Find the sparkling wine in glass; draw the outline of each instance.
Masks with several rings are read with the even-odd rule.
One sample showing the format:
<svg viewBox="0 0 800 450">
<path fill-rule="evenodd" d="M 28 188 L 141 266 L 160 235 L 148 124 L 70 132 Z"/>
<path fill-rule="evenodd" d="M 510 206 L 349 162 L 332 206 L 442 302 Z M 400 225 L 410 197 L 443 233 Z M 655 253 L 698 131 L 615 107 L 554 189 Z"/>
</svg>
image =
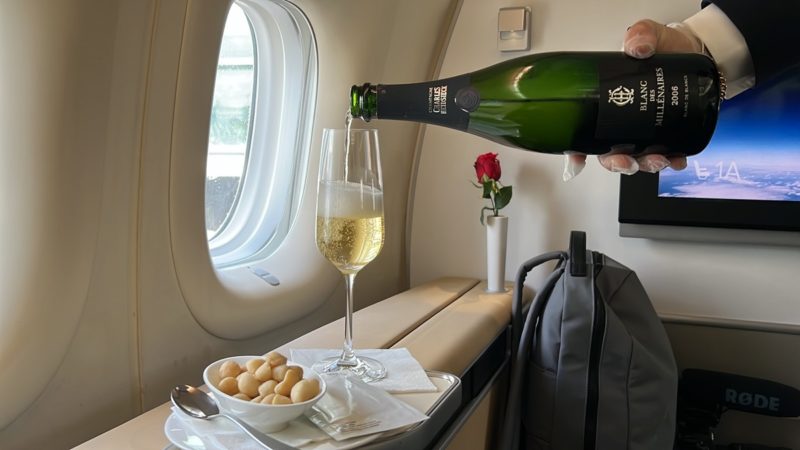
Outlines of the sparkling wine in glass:
<svg viewBox="0 0 800 450">
<path fill-rule="evenodd" d="M 384 240 L 383 193 L 377 130 L 353 129 L 324 129 L 319 173 L 316 227 L 316 241 L 318 249 L 344 275 L 346 287 L 345 341 L 341 355 L 321 361 L 314 365 L 314 369 L 322 373 L 349 371 L 368 382 L 386 377 L 386 370 L 380 362 L 370 358 L 356 356 L 353 348 L 352 339 L 353 287 L 356 274 L 380 253 Z"/>
</svg>

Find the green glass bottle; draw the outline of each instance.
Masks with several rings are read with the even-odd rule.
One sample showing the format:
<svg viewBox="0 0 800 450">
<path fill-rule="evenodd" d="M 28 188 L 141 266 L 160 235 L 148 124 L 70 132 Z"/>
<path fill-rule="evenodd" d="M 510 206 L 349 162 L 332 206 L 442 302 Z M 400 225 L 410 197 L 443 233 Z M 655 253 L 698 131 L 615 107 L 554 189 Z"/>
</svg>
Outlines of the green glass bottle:
<svg viewBox="0 0 800 450">
<path fill-rule="evenodd" d="M 350 114 L 366 121 L 376 118 L 414 121 L 448 127 L 483 137 L 501 144 L 543 153 L 559 153 L 577 151 L 589 154 L 605 154 L 612 147 L 631 154 L 645 152 L 693 155 L 703 150 L 713 134 L 724 89 L 724 83 L 713 61 L 701 54 L 659 54 L 647 59 L 634 59 L 620 52 L 555 52 L 529 55 L 509 60 L 475 72 L 437 81 L 413 84 L 353 86 L 351 90 Z"/>
</svg>

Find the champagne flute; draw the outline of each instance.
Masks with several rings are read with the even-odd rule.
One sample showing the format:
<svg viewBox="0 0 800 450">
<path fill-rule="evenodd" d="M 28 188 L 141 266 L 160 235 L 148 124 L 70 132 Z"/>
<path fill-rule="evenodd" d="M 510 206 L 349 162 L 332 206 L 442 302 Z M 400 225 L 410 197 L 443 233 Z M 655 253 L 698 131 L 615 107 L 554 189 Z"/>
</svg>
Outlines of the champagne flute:
<svg viewBox="0 0 800 450">
<path fill-rule="evenodd" d="M 384 240 L 383 193 L 377 130 L 353 129 L 324 129 L 319 173 L 316 227 L 316 241 L 319 251 L 344 275 L 346 287 L 345 339 L 341 355 L 318 362 L 313 367 L 320 373 L 349 372 L 368 382 L 386 377 L 386 368 L 378 361 L 370 358 L 356 356 L 352 342 L 353 287 L 356 274 L 380 253 Z"/>
</svg>

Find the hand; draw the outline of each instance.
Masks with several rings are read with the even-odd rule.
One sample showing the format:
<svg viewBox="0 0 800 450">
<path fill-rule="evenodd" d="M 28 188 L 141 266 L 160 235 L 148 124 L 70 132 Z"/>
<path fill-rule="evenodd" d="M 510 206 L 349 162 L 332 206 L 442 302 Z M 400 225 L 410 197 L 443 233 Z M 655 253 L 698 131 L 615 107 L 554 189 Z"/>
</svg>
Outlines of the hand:
<svg viewBox="0 0 800 450">
<path fill-rule="evenodd" d="M 623 46 L 625 53 L 636 58 L 647 58 L 658 52 L 688 52 L 703 53 L 703 43 L 687 28 L 680 23 L 665 25 L 646 19 L 637 22 L 627 29 L 624 37 Z M 647 155 L 635 158 L 625 154 L 612 152 L 597 156 L 600 164 L 609 171 L 630 174 L 640 171 L 654 173 L 668 167 L 678 170 L 684 169 L 687 164 L 685 156 L 674 156 L 668 157 L 658 154 Z M 574 153 L 566 155 L 563 177 L 565 182 L 577 175 L 585 167 L 586 155 Z"/>
</svg>

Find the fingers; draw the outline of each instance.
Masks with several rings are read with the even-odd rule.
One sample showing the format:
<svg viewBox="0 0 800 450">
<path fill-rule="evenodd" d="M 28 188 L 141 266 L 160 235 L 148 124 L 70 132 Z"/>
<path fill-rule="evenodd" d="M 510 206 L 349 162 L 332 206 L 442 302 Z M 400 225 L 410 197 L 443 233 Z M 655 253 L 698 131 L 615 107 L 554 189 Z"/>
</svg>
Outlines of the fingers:
<svg viewBox="0 0 800 450">
<path fill-rule="evenodd" d="M 680 156 L 678 157 L 668 157 L 670 163 L 669 167 L 677 171 L 685 169 L 687 166 L 687 158 L 684 156 Z"/>
<path fill-rule="evenodd" d="M 629 55 L 638 58 L 647 58 L 653 55 L 658 48 L 659 38 L 659 28 L 664 26 L 650 20 L 641 20 L 629 27 L 625 34 L 623 42 L 623 50 Z"/>
<path fill-rule="evenodd" d="M 675 53 L 688 52 L 703 53 L 703 44 L 687 27 L 679 23 L 671 24 L 667 26 L 651 20 L 645 19 L 637 22 L 628 28 L 624 36 L 623 49 L 628 55 L 638 58 L 647 58 L 658 52 Z"/>
<path fill-rule="evenodd" d="M 639 170 L 650 173 L 656 173 L 668 167 L 677 171 L 685 169 L 687 166 L 687 158 L 684 156 L 666 156 L 658 154 L 652 154 L 639 157 L 637 159 L 639 166 Z"/>
<path fill-rule="evenodd" d="M 657 154 L 653 154 L 651 155 L 647 155 L 637 158 L 637 161 L 639 166 L 639 170 L 644 172 L 651 173 L 655 173 L 659 172 L 665 168 L 670 166 L 670 160 L 663 155 Z"/>
<path fill-rule="evenodd" d="M 606 170 L 627 175 L 631 175 L 639 171 L 651 173 L 657 173 L 669 167 L 676 171 L 685 169 L 687 166 L 687 158 L 684 156 L 666 156 L 659 154 L 652 154 L 640 156 L 636 158 L 626 154 L 618 153 L 609 153 L 602 155 L 598 155 L 598 161 Z M 586 164 L 586 154 L 571 153 L 565 155 L 564 162 L 564 168 L 562 177 L 565 182 L 570 180 L 580 174 Z"/>
<path fill-rule="evenodd" d="M 615 154 L 606 154 L 598 156 L 598 160 L 603 167 L 612 172 L 616 172 L 629 175 L 635 173 L 639 170 L 638 162 L 633 157 L 623 154 L 617 153 Z"/>
<path fill-rule="evenodd" d="M 668 167 L 674 170 L 684 170 L 688 164 L 685 156 L 674 156 L 666 157 L 660 154 L 653 154 L 641 156 L 635 159 L 629 155 L 619 154 L 607 154 L 598 156 L 599 161 L 603 167 L 610 171 L 629 175 L 639 171 L 650 173 L 657 173 Z"/>
<path fill-rule="evenodd" d="M 582 171 L 586 164 L 586 154 L 569 153 L 565 155 L 564 162 L 564 169 L 562 175 L 563 181 L 568 181 L 578 175 Z"/>
</svg>

